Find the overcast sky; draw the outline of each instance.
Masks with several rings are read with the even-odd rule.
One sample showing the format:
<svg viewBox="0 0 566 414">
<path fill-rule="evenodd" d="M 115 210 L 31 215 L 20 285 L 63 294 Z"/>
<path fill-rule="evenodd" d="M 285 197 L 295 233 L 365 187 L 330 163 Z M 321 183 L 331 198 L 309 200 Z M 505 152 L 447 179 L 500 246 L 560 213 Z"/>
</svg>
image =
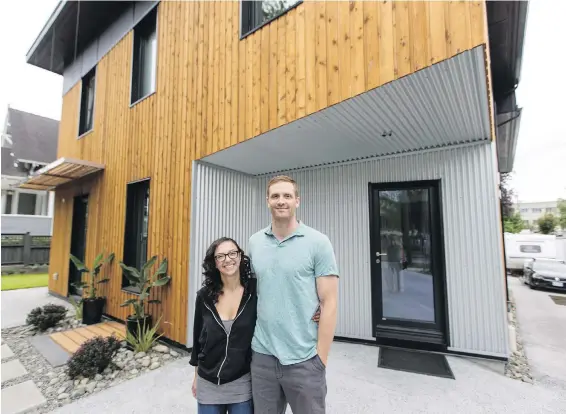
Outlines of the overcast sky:
<svg viewBox="0 0 566 414">
<path fill-rule="evenodd" d="M 531 0 L 530 4 L 521 78 L 517 92 L 518 104 L 524 108 L 522 118 L 512 184 L 521 201 L 541 201 L 554 200 L 560 197 L 566 198 L 566 117 L 563 113 L 566 88 L 563 77 L 566 66 L 565 46 L 566 28 L 564 21 L 566 14 L 566 0 Z M 7 105 L 23 110 L 60 120 L 61 106 L 62 77 L 25 63 L 25 55 L 57 4 L 56 0 L 33 1 L 29 0 L 0 0 L 0 45 L 1 49 L 0 80 L 0 121 L 3 125 Z"/>
</svg>

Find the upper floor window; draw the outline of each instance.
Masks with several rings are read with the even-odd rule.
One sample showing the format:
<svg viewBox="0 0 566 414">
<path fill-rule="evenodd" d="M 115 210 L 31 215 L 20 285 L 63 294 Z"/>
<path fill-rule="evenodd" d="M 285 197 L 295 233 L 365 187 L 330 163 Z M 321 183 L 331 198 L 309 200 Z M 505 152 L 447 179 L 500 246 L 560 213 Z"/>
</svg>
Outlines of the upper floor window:
<svg viewBox="0 0 566 414">
<path fill-rule="evenodd" d="M 140 270 L 147 260 L 148 230 L 149 216 L 150 179 L 128 184 L 127 189 L 126 214 L 126 222 L 124 240 L 124 252 L 123 261 L 127 266 L 134 267 Z M 122 287 L 126 289 L 129 285 L 129 281 L 124 274 L 122 277 Z"/>
<path fill-rule="evenodd" d="M 93 129 L 94 102 L 95 98 L 95 93 L 96 67 L 95 67 L 83 77 L 82 82 L 79 127 L 79 136 Z"/>
<path fill-rule="evenodd" d="M 155 6 L 138 24 L 134 29 L 134 36 L 132 74 L 131 101 L 132 104 L 155 92 L 156 82 L 157 42 L 156 28 L 157 24 L 157 9 Z"/>
<path fill-rule="evenodd" d="M 241 35 L 244 36 L 248 34 L 272 20 L 280 16 L 298 4 L 303 0 L 244 0 L 241 2 L 242 12 L 242 26 Z"/>
<path fill-rule="evenodd" d="M 532 212 L 534 213 L 538 213 L 542 212 L 542 208 L 532 208 Z"/>
</svg>

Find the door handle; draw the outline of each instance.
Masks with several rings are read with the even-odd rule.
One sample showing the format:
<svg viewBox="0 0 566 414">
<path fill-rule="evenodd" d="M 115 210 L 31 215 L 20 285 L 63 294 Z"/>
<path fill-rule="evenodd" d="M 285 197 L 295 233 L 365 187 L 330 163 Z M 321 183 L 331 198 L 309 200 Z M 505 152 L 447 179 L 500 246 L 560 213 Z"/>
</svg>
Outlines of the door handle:
<svg viewBox="0 0 566 414">
<path fill-rule="evenodd" d="M 376 252 L 376 256 L 387 256 L 387 254 L 385 253 Z"/>
</svg>

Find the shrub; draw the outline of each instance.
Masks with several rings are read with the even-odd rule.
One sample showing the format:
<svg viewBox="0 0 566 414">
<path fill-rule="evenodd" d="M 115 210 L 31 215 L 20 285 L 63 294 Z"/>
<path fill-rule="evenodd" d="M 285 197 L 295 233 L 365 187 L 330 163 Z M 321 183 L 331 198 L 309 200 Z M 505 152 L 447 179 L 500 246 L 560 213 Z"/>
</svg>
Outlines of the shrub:
<svg viewBox="0 0 566 414">
<path fill-rule="evenodd" d="M 41 331 L 44 331 L 49 328 L 56 326 L 60 321 L 64 319 L 67 313 L 67 310 L 64 306 L 52 304 L 48 304 L 42 307 L 44 308 L 38 307 L 34 308 L 27 316 L 26 323 L 33 326 Z"/>
<path fill-rule="evenodd" d="M 90 339 L 83 343 L 79 349 L 74 353 L 67 363 L 68 374 L 71 379 L 82 376 L 86 378 L 92 378 L 97 374 L 102 373 L 109 365 L 113 357 L 120 348 L 120 342 L 117 338 L 113 336 L 106 338 L 99 336 Z"/>
<path fill-rule="evenodd" d="M 139 319 L 137 322 L 137 335 L 132 334 L 129 330 L 126 330 L 126 340 L 128 344 L 132 347 L 135 352 L 146 352 L 152 348 L 153 346 L 162 335 L 162 334 L 156 336 L 156 334 L 161 318 L 156 323 L 152 328 L 144 324 L 140 324 Z"/>
</svg>

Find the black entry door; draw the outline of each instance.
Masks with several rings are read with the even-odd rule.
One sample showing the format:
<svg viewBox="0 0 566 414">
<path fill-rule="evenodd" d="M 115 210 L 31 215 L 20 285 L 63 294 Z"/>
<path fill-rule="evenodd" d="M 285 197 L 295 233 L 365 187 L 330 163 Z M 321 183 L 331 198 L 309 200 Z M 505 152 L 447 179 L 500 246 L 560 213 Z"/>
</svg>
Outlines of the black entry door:
<svg viewBox="0 0 566 414">
<path fill-rule="evenodd" d="M 84 262 L 85 258 L 87 229 L 88 209 L 88 195 L 81 195 L 74 198 L 72 224 L 71 242 L 70 253 L 77 257 L 79 259 Z M 73 286 L 74 283 L 78 283 L 81 279 L 81 275 L 69 258 L 69 295 L 82 295 L 82 289 L 78 289 Z"/>
<path fill-rule="evenodd" d="M 445 349 L 447 345 L 445 286 L 439 192 L 439 182 L 435 181 L 381 184 L 370 184 L 371 267 L 372 279 L 373 329 L 378 344 L 428 349 Z"/>
</svg>

